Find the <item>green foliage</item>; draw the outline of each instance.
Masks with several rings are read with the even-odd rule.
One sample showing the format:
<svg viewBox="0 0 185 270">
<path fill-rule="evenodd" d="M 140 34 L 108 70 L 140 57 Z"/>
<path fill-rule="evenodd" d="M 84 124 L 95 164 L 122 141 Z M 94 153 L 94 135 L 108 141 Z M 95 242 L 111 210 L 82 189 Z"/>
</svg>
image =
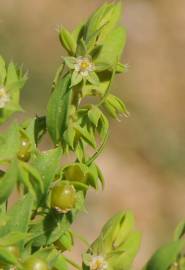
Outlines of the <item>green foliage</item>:
<svg viewBox="0 0 185 270">
<path fill-rule="evenodd" d="M 93 244 L 91 245 L 85 257 L 87 257 L 87 254 L 92 255 L 89 257 L 90 261 L 84 260 L 85 268 L 90 265 L 92 261 L 95 256 L 103 256 L 108 264 L 108 269 L 112 269 L 125 270 L 130 269 L 134 258 L 136 255 L 140 245 L 140 233 L 134 230 L 134 218 L 131 212 L 124 213 L 118 213 L 107 222 L 104 226 L 99 236 Z"/>
<path fill-rule="evenodd" d="M 126 41 L 126 30 L 118 25 L 122 12 L 121 2 L 116 3 L 106 3 L 94 12 L 87 21 L 72 31 L 67 30 L 64 26 L 60 27 L 59 32 L 60 41 L 67 54 L 62 58 L 62 62 L 55 75 L 47 108 L 46 116 L 31 118 L 22 123 L 14 123 L 5 132 L 0 134 L 0 163 L 2 167 L 0 171 L 0 269 L 32 270 L 36 269 L 45 270 L 68 270 L 70 265 L 80 270 L 130 270 L 140 245 L 141 234 L 135 228 L 133 215 L 130 211 L 117 213 L 105 224 L 96 240 L 90 246 L 84 237 L 78 236 L 88 246 L 82 256 L 82 265 L 77 264 L 66 256 L 65 251 L 69 251 L 74 247 L 76 234 L 70 228 L 80 212 L 86 211 L 85 202 L 90 187 L 96 190 L 104 186 L 104 178 L 100 168 L 96 165 L 96 160 L 103 150 L 109 134 L 109 121 L 107 114 L 117 119 L 123 116 L 128 116 L 127 108 L 122 100 L 110 92 L 115 76 L 126 71 L 128 67 L 120 62 Z M 20 92 L 27 78 L 20 68 L 12 63 L 6 65 L 4 59 L 0 56 L 0 124 L 4 123 L 13 113 L 22 110 L 19 103 Z M 174 239 L 168 244 L 158 249 L 145 266 L 145 270 L 185 270 L 184 241 L 185 224 L 183 220 L 178 226 L 174 234 Z M 53 147 L 44 151 L 40 150 L 39 144 L 45 134 L 50 136 Z M 11 208 L 9 202 L 10 196 L 17 189 L 19 200 Z M 69 163 L 65 164 L 65 157 L 71 151 L 74 157 Z M 94 103 L 88 103 L 90 97 L 96 97 Z"/>
<path fill-rule="evenodd" d="M 0 123 L 2 123 L 6 121 L 14 112 L 20 111 L 22 110 L 19 104 L 20 92 L 20 91 L 23 87 L 27 79 L 27 75 L 23 73 L 22 69 L 17 67 L 12 63 L 6 66 L 4 59 L 0 56 Z"/>
<path fill-rule="evenodd" d="M 52 139 L 55 144 L 57 144 L 61 142 L 61 134 L 66 128 L 69 109 L 70 99 L 71 95 L 70 82 L 71 78 L 70 75 L 68 75 L 64 77 L 66 78 L 59 78 L 59 79 L 49 101 L 48 107 L 47 118 L 47 127 Z"/>
<path fill-rule="evenodd" d="M 157 269 L 162 270 L 167 270 L 177 259 L 182 249 L 184 244 L 183 241 L 179 240 L 175 241 L 174 241 L 160 248 L 153 256 L 149 261 L 144 269 L 145 270 L 153 270 Z"/>
</svg>

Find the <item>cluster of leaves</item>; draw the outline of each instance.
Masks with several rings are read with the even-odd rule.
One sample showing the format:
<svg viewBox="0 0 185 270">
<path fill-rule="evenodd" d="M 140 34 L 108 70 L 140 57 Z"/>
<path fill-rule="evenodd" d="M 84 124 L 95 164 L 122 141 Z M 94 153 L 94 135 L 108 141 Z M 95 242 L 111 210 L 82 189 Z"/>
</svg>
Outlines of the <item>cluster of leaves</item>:
<svg viewBox="0 0 185 270">
<path fill-rule="evenodd" d="M 10 63 L 7 67 L 4 60 L 0 55 L 0 124 L 6 121 L 13 113 L 18 111 L 22 111 L 22 108 L 21 108 L 19 103 L 20 91 L 23 87 L 26 81 L 27 77 L 27 75 L 23 73 L 22 69 L 17 67 L 12 63 Z"/>
<path fill-rule="evenodd" d="M 81 267 L 66 257 L 64 252 L 71 249 L 74 244 L 74 238 L 77 234 L 72 231 L 71 226 L 79 212 L 85 210 L 85 198 L 90 187 L 98 190 L 100 185 L 104 186 L 104 179 L 101 171 L 95 161 L 103 149 L 108 135 L 109 124 L 107 113 L 116 118 L 124 114 L 128 114 L 123 101 L 109 92 L 115 75 L 125 71 L 127 67 L 119 62 L 126 40 L 126 31 L 121 27 L 117 26 L 121 13 L 121 3 L 103 5 L 84 23 L 71 32 L 63 27 L 59 28 L 59 37 L 62 45 L 68 55 L 64 57 L 54 79 L 50 98 L 48 104 L 46 116 L 31 118 L 22 123 L 13 123 L 8 130 L 0 135 L 0 162 L 1 166 L 0 177 L 0 269 L 44 269 L 67 270 L 70 264 L 78 268 L 103 270 L 96 260 L 96 256 L 103 256 L 108 262 L 109 269 L 113 268 L 120 269 L 123 261 L 126 270 L 131 265 L 139 245 L 139 235 L 132 230 L 133 224 L 133 218 L 131 213 L 120 213 L 107 223 L 100 234 L 99 238 L 92 245 L 88 244 L 86 248 L 88 251 L 84 254 Z M 6 67 L 4 60 L 0 58 L 0 101 L 1 109 L 0 120 L 3 124 L 12 113 L 20 110 L 19 99 L 19 93 L 25 82 L 26 76 L 12 63 Z M 49 134 L 54 148 L 44 151 L 39 150 L 39 144 L 45 134 Z M 9 197 L 17 189 L 20 197 L 13 207 L 9 207 Z M 73 151 L 75 159 L 68 164 L 63 163 L 63 156 Z M 95 262 L 95 266 L 86 265 L 85 259 L 89 254 Z M 119 257 L 119 264 L 112 266 Z M 95 97 L 92 103 L 88 97 Z M 129 250 L 125 255 L 125 247 Z M 97 246 L 105 247 L 100 250 Z M 132 240 L 135 244 L 131 245 Z"/>
<path fill-rule="evenodd" d="M 97 190 L 104 185 L 104 180 L 101 170 L 95 162 L 103 149 L 109 133 L 109 121 L 107 115 L 117 119 L 123 115 L 127 116 L 128 112 L 122 100 L 109 92 L 116 75 L 126 71 L 127 66 L 119 62 L 126 42 L 126 30 L 118 25 L 121 13 L 121 3 L 106 3 L 101 7 L 85 22 L 71 32 L 62 26 L 59 30 L 59 36 L 61 43 L 67 54 L 62 60 L 61 65 L 57 70 L 48 104 L 46 116 L 31 118 L 22 123 L 13 123 L 0 137 L 0 269 L 33 270 L 68 270 L 70 265 L 80 270 L 130 270 L 140 245 L 140 234 L 134 227 L 134 218 L 131 212 L 121 212 L 112 217 L 105 225 L 96 240 L 90 245 L 83 237 L 74 232 L 71 227 L 78 213 L 85 210 L 85 201 L 89 187 Z M 0 56 L 0 123 L 4 123 L 14 112 L 22 110 L 19 104 L 20 91 L 26 80 L 26 75 L 12 63 L 6 66 L 5 61 Z M 174 241 L 158 250 L 144 268 L 146 270 L 185 270 L 183 251 L 184 243 L 182 239 L 185 229 L 184 223 L 177 228 Z M 81 239 L 87 246 L 82 256 L 82 262 L 80 266 L 65 255 L 65 251 L 70 251 L 74 244 L 75 237 Z M 40 151 L 39 144 L 45 134 L 49 135 L 54 147 L 45 151 Z M 17 189 L 19 200 L 10 208 L 9 203 L 10 195 Z M 70 152 L 74 153 L 74 160 L 65 165 L 63 157 Z"/>
</svg>

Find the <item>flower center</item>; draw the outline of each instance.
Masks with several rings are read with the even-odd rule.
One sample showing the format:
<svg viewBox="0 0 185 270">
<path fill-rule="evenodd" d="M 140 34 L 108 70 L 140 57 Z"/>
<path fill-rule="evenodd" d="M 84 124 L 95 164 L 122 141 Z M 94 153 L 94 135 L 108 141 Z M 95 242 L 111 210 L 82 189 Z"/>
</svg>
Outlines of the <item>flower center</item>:
<svg viewBox="0 0 185 270">
<path fill-rule="evenodd" d="M 88 57 L 83 57 L 81 56 L 77 58 L 75 66 L 75 70 L 81 74 L 83 76 L 88 76 L 90 72 L 94 71 L 94 65 L 91 60 L 91 58 L 87 56 Z"/>
<path fill-rule="evenodd" d="M 93 257 L 91 262 L 90 263 L 90 269 L 93 270 L 103 270 L 107 269 L 107 263 L 104 258 L 105 257 L 100 256 L 97 256 Z"/>
<path fill-rule="evenodd" d="M 80 65 L 80 69 L 84 71 L 90 67 L 90 62 L 86 60 L 83 60 Z"/>
</svg>

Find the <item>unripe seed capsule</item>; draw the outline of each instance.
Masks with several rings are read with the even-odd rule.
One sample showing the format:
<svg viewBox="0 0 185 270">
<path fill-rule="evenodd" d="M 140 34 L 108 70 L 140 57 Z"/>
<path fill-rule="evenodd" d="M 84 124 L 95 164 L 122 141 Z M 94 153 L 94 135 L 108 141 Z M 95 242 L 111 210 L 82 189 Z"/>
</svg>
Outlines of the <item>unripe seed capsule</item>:
<svg viewBox="0 0 185 270">
<path fill-rule="evenodd" d="M 30 270 L 49 270 L 49 268 L 47 262 L 42 259 L 35 257 L 31 257 L 23 263 L 23 269 Z"/>
<path fill-rule="evenodd" d="M 52 190 L 51 195 L 51 207 L 62 213 L 66 213 L 70 211 L 75 207 L 76 199 L 76 191 L 73 185 L 66 183 L 59 183 L 61 184 L 57 184 Z"/>
<path fill-rule="evenodd" d="M 30 143 L 29 139 L 24 136 L 21 136 L 20 148 L 17 154 L 18 159 L 19 159 L 26 162 L 29 161 L 30 157 L 31 157 L 30 148 Z"/>
</svg>

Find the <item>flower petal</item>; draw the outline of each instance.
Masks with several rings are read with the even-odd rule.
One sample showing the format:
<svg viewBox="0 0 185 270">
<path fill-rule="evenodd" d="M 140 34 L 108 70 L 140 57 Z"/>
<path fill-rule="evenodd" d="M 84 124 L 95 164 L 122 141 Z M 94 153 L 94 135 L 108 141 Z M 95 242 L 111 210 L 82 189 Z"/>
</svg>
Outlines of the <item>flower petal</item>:
<svg viewBox="0 0 185 270">
<path fill-rule="evenodd" d="M 82 76 L 79 72 L 74 71 L 71 78 L 71 83 L 70 87 L 72 87 L 78 84 L 82 81 L 83 77 Z"/>
<path fill-rule="evenodd" d="M 74 69 L 75 67 L 76 62 L 76 58 L 74 57 L 64 57 L 64 61 L 67 66 L 71 69 Z"/>
<path fill-rule="evenodd" d="M 90 83 L 94 85 L 98 85 L 100 82 L 99 78 L 95 72 L 90 72 L 87 77 L 87 79 Z"/>
</svg>

